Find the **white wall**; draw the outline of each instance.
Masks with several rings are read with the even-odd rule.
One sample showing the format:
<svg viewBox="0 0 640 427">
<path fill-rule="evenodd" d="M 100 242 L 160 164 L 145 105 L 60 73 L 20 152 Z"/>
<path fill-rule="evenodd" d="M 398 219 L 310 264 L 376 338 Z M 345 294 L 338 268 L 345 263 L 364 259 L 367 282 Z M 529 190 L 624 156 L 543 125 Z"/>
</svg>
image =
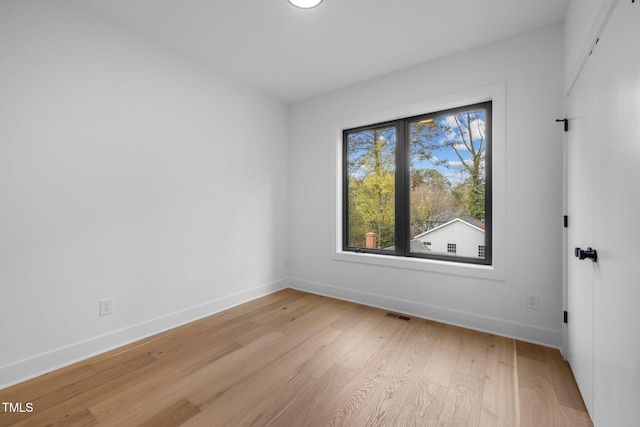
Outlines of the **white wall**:
<svg viewBox="0 0 640 427">
<path fill-rule="evenodd" d="M 286 286 L 287 222 L 287 107 L 183 57 L 57 0 L 36 1 L 4 0 L 0 3 L 0 226 L 0 387 L 33 375 Z M 98 317 L 98 299 L 113 297 L 113 315 Z"/>
<path fill-rule="evenodd" d="M 563 26 L 557 25 L 418 66 L 295 104 L 290 107 L 290 261 L 292 286 L 310 291 L 344 298 L 557 347 L 562 347 L 562 128 L 554 121 L 563 114 Z M 335 195 L 334 176 L 335 123 L 348 119 L 503 82 L 506 86 L 506 163 L 493 166 L 506 172 L 505 271 L 504 281 L 342 261 L 332 259 L 334 204 Z M 539 295 L 540 311 L 525 309 L 526 294 Z"/>
<path fill-rule="evenodd" d="M 614 3 L 619 0 L 570 0 L 565 19 L 565 34 L 564 38 L 565 50 L 565 88 L 568 92 L 569 87 L 573 84 L 597 38 Z"/>
</svg>

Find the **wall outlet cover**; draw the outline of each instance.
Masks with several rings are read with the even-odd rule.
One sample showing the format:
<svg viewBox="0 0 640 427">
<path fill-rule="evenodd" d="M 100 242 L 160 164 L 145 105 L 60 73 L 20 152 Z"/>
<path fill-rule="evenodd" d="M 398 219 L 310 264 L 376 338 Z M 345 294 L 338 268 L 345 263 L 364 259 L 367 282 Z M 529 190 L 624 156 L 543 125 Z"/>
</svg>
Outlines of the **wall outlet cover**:
<svg viewBox="0 0 640 427">
<path fill-rule="evenodd" d="M 107 298 L 105 299 L 101 299 L 99 302 L 99 314 L 100 316 L 104 316 L 112 314 L 113 306 L 113 299 L 111 298 Z"/>
<path fill-rule="evenodd" d="M 539 308 L 539 296 L 537 295 L 532 295 L 528 294 L 527 296 L 526 294 L 526 308 L 533 310 L 538 310 Z"/>
</svg>

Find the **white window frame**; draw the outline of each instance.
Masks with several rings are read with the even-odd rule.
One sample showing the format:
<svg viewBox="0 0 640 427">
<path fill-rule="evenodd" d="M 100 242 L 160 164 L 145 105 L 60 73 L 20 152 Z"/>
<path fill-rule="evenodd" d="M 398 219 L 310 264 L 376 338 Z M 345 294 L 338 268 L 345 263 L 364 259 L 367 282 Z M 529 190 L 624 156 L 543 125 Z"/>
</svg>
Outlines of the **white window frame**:
<svg viewBox="0 0 640 427">
<path fill-rule="evenodd" d="M 332 185 L 333 189 L 331 221 L 333 229 L 330 256 L 335 261 L 365 264 L 465 276 L 505 281 L 506 242 L 506 86 L 503 82 L 453 94 L 345 119 L 334 123 L 333 128 L 336 143 L 331 144 L 332 158 L 335 168 Z M 481 265 L 429 259 L 396 257 L 367 253 L 355 253 L 342 250 L 342 221 L 343 215 L 342 180 L 343 166 L 342 151 L 343 143 L 342 139 L 344 130 L 392 120 L 484 102 L 492 100 L 492 154 L 493 158 L 492 185 L 492 242 L 493 256 L 491 265 Z"/>
</svg>

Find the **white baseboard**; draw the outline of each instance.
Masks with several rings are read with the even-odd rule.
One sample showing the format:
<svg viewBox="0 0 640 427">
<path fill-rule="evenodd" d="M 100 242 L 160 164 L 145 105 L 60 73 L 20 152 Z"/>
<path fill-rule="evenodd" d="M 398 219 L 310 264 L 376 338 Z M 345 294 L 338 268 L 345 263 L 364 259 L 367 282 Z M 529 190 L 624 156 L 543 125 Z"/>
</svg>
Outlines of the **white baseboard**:
<svg viewBox="0 0 640 427">
<path fill-rule="evenodd" d="M 312 282 L 299 279 L 290 279 L 289 287 L 294 289 L 362 304 L 443 323 L 489 333 L 558 349 L 562 349 L 562 331 L 556 331 L 532 326 L 520 323 L 455 310 L 447 308 L 410 301 L 337 287 L 331 285 Z"/>
<path fill-rule="evenodd" d="M 0 389 L 19 383 L 119 347 L 199 319 L 288 287 L 288 278 L 219 298 L 209 302 L 141 323 L 100 336 L 66 346 L 7 365 L 0 367 Z"/>
</svg>

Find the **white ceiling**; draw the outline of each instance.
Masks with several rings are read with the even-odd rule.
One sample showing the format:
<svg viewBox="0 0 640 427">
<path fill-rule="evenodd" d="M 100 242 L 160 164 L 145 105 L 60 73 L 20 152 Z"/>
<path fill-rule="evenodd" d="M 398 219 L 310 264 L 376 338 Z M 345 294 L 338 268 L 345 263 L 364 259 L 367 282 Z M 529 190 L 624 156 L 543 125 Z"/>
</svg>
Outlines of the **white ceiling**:
<svg viewBox="0 0 640 427">
<path fill-rule="evenodd" d="M 315 9 L 304 10 L 293 7 L 285 0 L 68 0 L 73 3 L 182 53 L 206 65 L 287 103 L 296 101 L 453 53 L 562 21 L 569 0 L 326 0 Z"/>
</svg>

